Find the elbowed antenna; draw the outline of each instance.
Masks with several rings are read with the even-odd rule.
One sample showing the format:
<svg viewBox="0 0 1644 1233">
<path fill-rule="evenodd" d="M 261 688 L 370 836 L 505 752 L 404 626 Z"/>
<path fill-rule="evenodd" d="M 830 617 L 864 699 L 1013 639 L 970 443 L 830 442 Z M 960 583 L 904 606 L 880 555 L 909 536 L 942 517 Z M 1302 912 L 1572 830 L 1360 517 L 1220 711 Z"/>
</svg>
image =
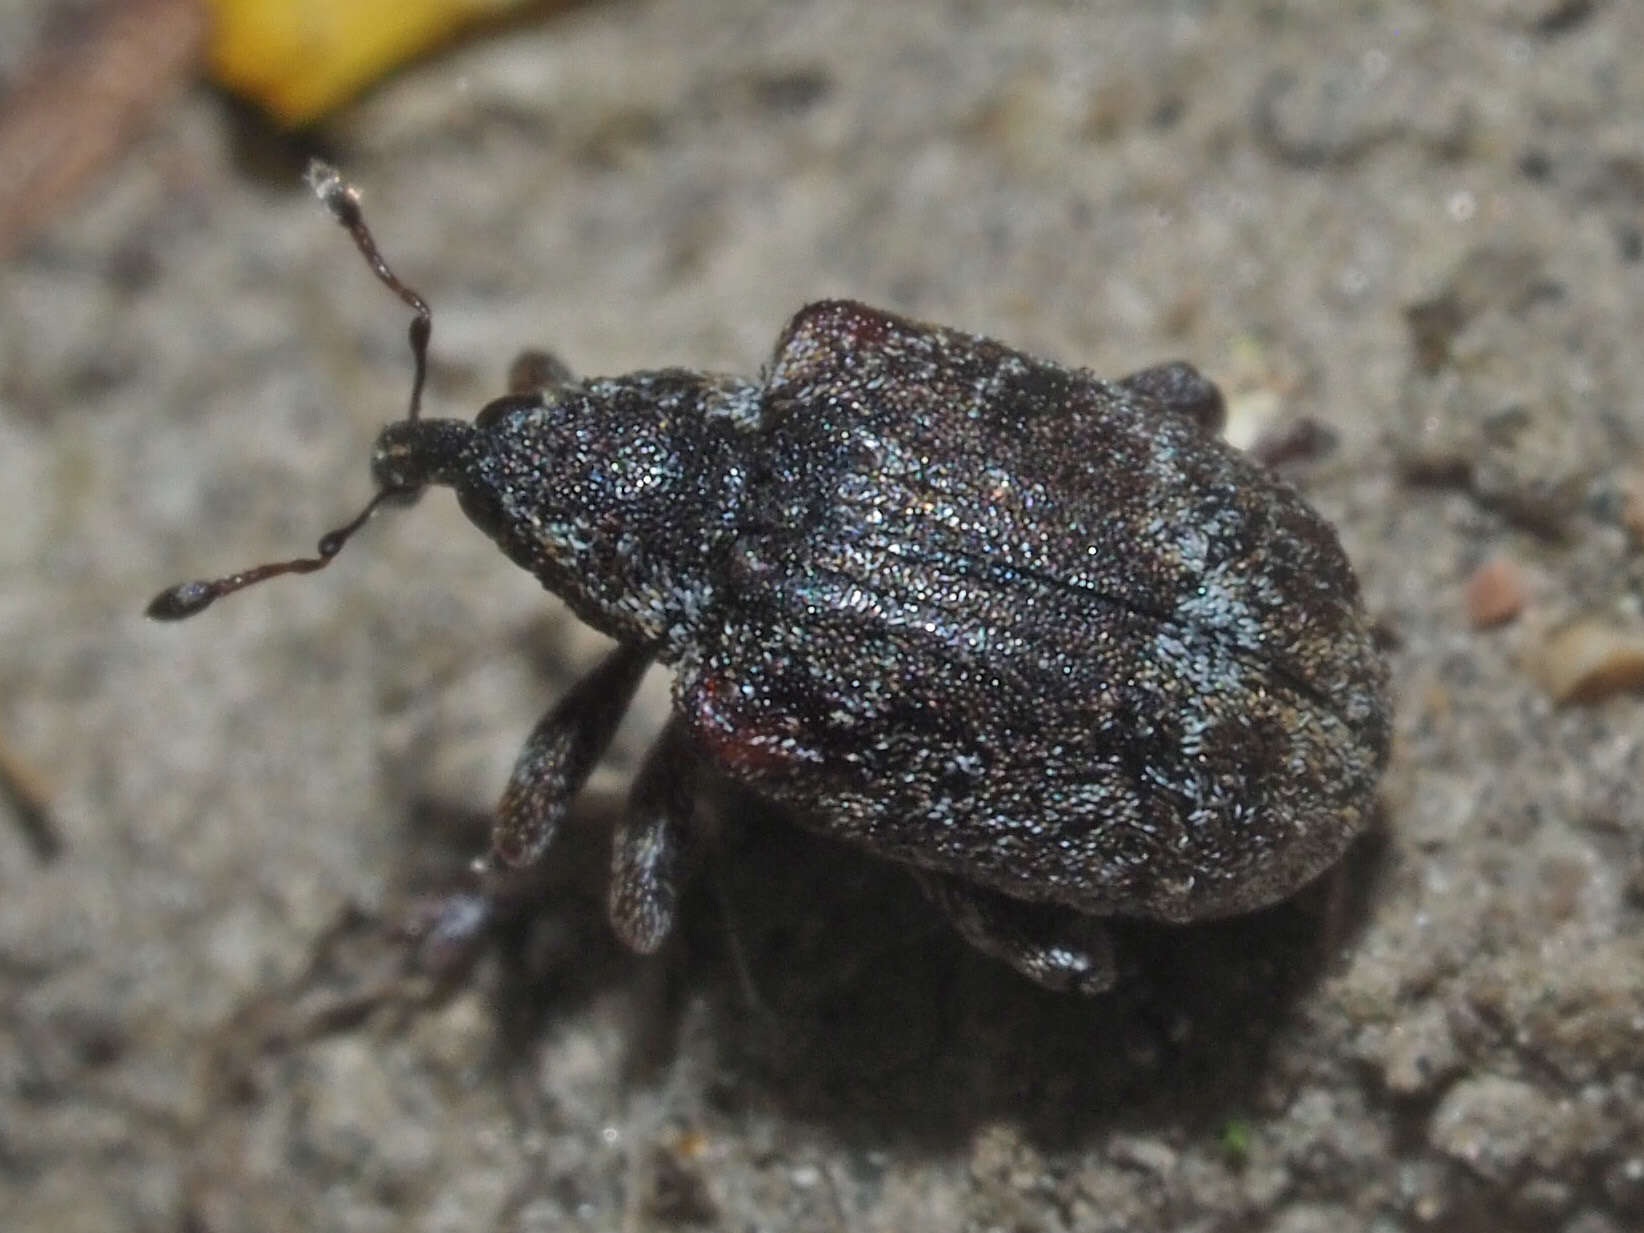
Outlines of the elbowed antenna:
<svg viewBox="0 0 1644 1233">
<path fill-rule="evenodd" d="M 415 364 L 413 384 L 407 419 L 414 421 L 419 418 L 421 397 L 426 380 L 427 356 L 432 326 L 431 308 L 421 295 L 400 280 L 382 257 L 365 222 L 358 191 L 343 179 L 337 169 L 319 158 L 310 159 L 304 178 L 320 201 L 349 233 L 376 276 L 398 296 L 415 314 L 407 333 Z"/>
<path fill-rule="evenodd" d="M 349 233 L 375 275 L 415 312 L 407 335 L 414 359 L 414 376 L 406 420 L 417 421 L 427 372 L 427 355 L 432 326 L 431 308 L 419 293 L 400 280 L 384 260 L 365 221 L 358 193 L 333 166 L 314 158 L 305 172 L 305 180 L 325 207 Z M 421 488 L 381 488 L 350 522 L 325 534 L 318 542 L 315 556 L 268 563 L 216 579 L 184 582 L 164 590 L 149 603 L 145 614 L 157 620 L 180 620 L 202 611 L 217 599 L 273 577 L 295 573 L 310 573 L 324 568 L 385 501 L 414 499 Z"/>
</svg>

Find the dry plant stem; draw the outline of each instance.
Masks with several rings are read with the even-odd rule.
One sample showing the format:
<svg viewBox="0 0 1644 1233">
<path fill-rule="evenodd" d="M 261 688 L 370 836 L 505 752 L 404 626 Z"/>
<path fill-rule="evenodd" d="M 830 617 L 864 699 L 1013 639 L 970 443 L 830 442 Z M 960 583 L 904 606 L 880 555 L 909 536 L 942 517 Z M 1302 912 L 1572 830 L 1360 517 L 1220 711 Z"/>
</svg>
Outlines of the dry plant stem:
<svg viewBox="0 0 1644 1233">
<path fill-rule="evenodd" d="M 56 215 L 87 178 L 112 159 L 159 107 L 182 90 L 201 58 L 210 19 L 201 0 L 109 0 L 76 28 L 73 39 L 47 53 L 0 104 L 0 260 L 14 252 L 33 230 Z"/>
<path fill-rule="evenodd" d="M 49 862 L 60 855 L 63 845 L 62 836 L 50 809 L 48 791 L 36 773 L 18 759 L 4 740 L 0 738 L 0 796 L 4 799 L 31 849 L 40 861 Z"/>
</svg>

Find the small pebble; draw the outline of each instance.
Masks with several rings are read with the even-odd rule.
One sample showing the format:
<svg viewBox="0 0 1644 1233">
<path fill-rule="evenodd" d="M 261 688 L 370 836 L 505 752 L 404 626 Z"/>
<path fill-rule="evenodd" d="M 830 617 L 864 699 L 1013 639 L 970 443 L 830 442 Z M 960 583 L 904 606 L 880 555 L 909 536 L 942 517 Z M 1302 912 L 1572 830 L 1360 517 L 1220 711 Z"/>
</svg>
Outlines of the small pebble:
<svg viewBox="0 0 1644 1233">
<path fill-rule="evenodd" d="M 1474 629 L 1485 629 L 1509 622 L 1521 612 L 1526 602 L 1527 590 L 1524 572 L 1511 558 L 1498 554 L 1476 569 L 1466 584 L 1465 601 L 1469 620 Z"/>
<path fill-rule="evenodd" d="M 1449 1024 L 1445 1008 L 1435 1002 L 1392 1025 L 1382 1048 L 1383 1081 L 1390 1092 L 1400 1096 L 1420 1096 L 1428 1093 L 1457 1070 L 1461 1063 L 1461 1055 Z"/>
<path fill-rule="evenodd" d="M 1436 1151 L 1464 1165 L 1483 1179 L 1499 1183 L 1511 1178 L 1531 1158 L 1551 1111 L 1549 1102 L 1529 1083 L 1501 1076 L 1483 1075 L 1458 1081 L 1445 1096 L 1434 1113 L 1428 1129 L 1429 1143 Z"/>
<path fill-rule="evenodd" d="M 1644 688 L 1644 632 L 1619 629 L 1595 618 L 1584 616 L 1551 632 L 1531 654 L 1527 667 L 1544 690 L 1558 703 L 1592 703 L 1623 691 Z"/>
</svg>

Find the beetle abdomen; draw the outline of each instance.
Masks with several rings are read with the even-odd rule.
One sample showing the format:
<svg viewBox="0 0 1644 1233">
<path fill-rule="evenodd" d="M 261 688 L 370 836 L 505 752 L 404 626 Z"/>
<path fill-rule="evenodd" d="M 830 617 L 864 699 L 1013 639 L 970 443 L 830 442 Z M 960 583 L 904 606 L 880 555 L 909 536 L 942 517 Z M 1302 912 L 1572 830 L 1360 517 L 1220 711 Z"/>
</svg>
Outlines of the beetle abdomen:
<svg viewBox="0 0 1644 1233">
<path fill-rule="evenodd" d="M 1132 391 L 949 331 L 877 319 L 843 367 L 807 344 L 804 317 L 790 331 L 768 380 L 770 471 L 749 492 L 750 525 L 720 586 L 721 621 L 705 633 L 701 667 L 681 683 L 682 707 L 726 770 L 839 834 L 882 853 L 1029 898 L 1059 901 L 1089 912 L 1129 912 L 1183 919 L 1240 911 L 1282 897 L 1332 862 L 1363 824 L 1387 744 L 1382 669 L 1357 602 L 1357 588 L 1334 533 L 1299 497 L 1248 460 Z M 902 405 L 902 389 L 937 388 L 918 408 Z M 912 366 L 917 377 L 887 382 L 881 369 Z"/>
</svg>

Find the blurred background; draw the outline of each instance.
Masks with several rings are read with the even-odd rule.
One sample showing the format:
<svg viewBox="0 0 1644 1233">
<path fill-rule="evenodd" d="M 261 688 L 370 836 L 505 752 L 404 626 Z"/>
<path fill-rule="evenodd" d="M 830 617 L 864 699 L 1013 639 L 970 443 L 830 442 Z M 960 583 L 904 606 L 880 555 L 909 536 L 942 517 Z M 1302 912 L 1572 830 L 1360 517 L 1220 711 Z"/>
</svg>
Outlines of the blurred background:
<svg viewBox="0 0 1644 1233">
<path fill-rule="evenodd" d="M 11 1230 L 509 1229 L 912 1230 L 1628 1230 L 1644 1225 L 1644 351 L 1644 8 L 1601 0 L 1378 4 L 929 0 L 591 0 L 574 4 L 4 0 L 0 34 L 0 1220 Z M 723 825 L 672 946 L 644 962 L 620 953 L 603 921 L 604 832 L 669 697 L 659 671 L 544 869 L 469 950 L 435 955 L 407 944 L 402 926 L 463 878 L 527 729 L 603 646 L 469 526 L 445 493 L 378 519 L 324 575 L 270 584 L 177 627 L 140 616 L 160 586 L 303 552 L 369 495 L 368 446 L 407 396 L 406 316 L 299 182 L 311 154 L 343 167 L 390 261 L 435 307 L 430 414 L 469 416 L 495 394 L 519 349 L 548 345 L 584 375 L 672 365 L 757 372 L 789 315 L 808 300 L 845 294 L 1112 375 L 1182 356 L 1223 385 L 1239 443 L 1312 433 L 1283 469 L 1339 528 L 1394 662 L 1398 737 L 1378 829 L 1320 887 L 1260 916 L 1187 930 L 1124 926 L 1121 988 L 1093 1001 L 1046 996 L 948 936 L 906 876 L 710 790 L 701 806 Z"/>
</svg>

